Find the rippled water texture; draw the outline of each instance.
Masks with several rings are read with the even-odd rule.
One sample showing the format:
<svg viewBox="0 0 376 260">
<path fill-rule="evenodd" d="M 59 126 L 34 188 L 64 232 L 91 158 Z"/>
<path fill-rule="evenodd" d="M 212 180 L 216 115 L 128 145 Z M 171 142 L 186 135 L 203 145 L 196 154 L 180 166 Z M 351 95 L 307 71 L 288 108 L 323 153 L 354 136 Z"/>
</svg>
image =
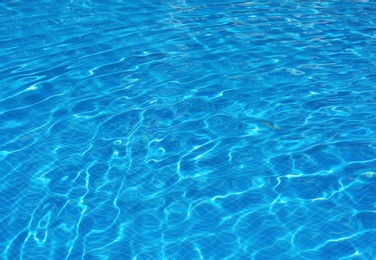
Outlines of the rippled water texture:
<svg viewBox="0 0 376 260">
<path fill-rule="evenodd" d="M 301 1 L 297 2 L 166 0 L 117 1 L 113 0 L 29 1 L 3 0 L 0 4 L 0 219 L 0 251 L 3 259 L 133 259 L 137 260 L 164 259 L 376 259 L 376 254 L 376 73 L 376 5 L 371 2 Z"/>
</svg>

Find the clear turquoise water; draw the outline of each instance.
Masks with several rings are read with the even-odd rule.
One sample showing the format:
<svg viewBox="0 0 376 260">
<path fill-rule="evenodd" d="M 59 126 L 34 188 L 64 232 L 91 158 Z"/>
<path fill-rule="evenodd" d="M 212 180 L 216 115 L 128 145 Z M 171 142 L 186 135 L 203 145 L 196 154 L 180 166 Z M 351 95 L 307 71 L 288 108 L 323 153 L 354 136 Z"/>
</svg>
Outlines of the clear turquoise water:
<svg viewBox="0 0 376 260">
<path fill-rule="evenodd" d="M 0 8 L 0 248 L 2 259 L 256 259 L 376 259 L 376 253 L 376 115 L 375 66 L 376 44 L 376 8 L 373 2 L 294 2 L 173 0 L 169 1 L 73 1 L 1 1 Z"/>
</svg>

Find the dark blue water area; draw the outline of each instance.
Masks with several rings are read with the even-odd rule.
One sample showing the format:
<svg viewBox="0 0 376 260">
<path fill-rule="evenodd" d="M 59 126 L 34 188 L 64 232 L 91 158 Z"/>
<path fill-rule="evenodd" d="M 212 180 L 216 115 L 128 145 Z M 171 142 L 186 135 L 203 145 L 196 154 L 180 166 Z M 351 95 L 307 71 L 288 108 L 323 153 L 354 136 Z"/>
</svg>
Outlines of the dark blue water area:
<svg viewBox="0 0 376 260">
<path fill-rule="evenodd" d="M 0 259 L 87 259 L 91 260 L 210 259 L 376 259 L 376 7 L 374 1 L 215 1 L 187 0 L 147 1 L 83 0 L 31 1 L 3 0 L 0 5 Z"/>
</svg>

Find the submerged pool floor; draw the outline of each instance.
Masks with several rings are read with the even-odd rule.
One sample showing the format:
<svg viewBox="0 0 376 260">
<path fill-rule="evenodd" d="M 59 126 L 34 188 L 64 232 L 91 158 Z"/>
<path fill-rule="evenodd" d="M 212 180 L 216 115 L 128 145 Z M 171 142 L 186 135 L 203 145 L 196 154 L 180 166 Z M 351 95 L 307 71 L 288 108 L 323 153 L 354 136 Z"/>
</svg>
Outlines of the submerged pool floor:
<svg viewBox="0 0 376 260">
<path fill-rule="evenodd" d="M 373 1 L 346 2 L 290 1 L 282 3 L 259 1 L 200 1 L 196 0 L 146 1 L 85 0 L 57 1 L 4 1 L 0 3 L 0 248 L 1 259 L 86 259 L 90 260 L 213 259 L 376 259 L 376 7 Z"/>
</svg>

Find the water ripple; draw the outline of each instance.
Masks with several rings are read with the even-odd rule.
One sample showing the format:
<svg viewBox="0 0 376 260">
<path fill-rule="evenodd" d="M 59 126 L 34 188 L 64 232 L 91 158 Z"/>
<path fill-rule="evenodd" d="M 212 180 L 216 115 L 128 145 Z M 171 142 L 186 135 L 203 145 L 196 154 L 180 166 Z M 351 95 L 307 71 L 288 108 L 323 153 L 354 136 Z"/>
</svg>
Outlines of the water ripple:
<svg viewBox="0 0 376 260">
<path fill-rule="evenodd" d="M 198 0 L 146 1 L 61 1 L 27 2 L 10 0 L 0 2 L 0 68 L 2 90 L 0 94 L 0 224 L 0 248 L 4 259 L 320 259 L 375 259 L 375 165 L 375 103 L 374 82 L 376 39 L 374 26 L 375 8 L 372 1 L 344 2 L 295 2 L 272 3 L 227 1 L 204 3 Z"/>
</svg>

